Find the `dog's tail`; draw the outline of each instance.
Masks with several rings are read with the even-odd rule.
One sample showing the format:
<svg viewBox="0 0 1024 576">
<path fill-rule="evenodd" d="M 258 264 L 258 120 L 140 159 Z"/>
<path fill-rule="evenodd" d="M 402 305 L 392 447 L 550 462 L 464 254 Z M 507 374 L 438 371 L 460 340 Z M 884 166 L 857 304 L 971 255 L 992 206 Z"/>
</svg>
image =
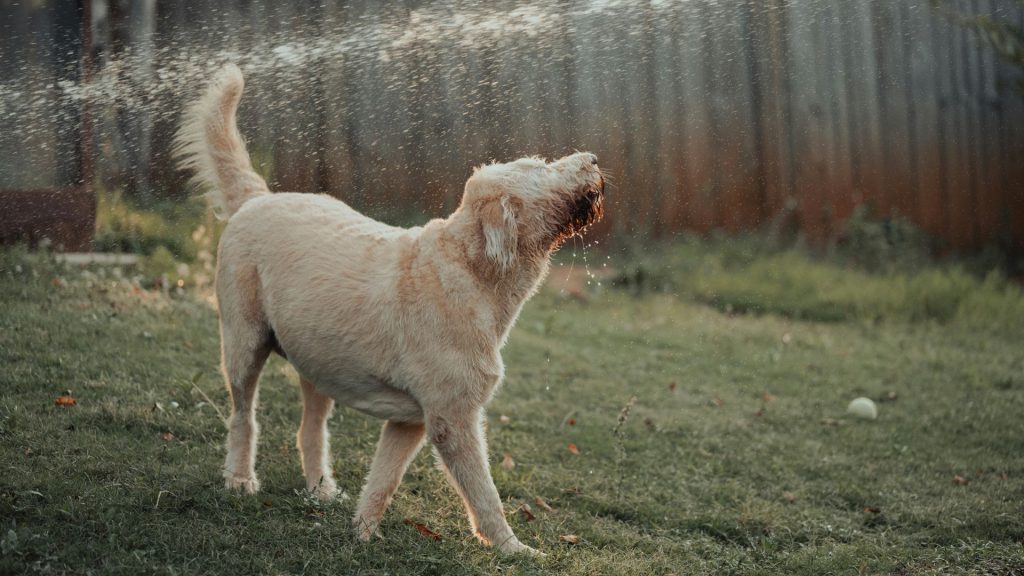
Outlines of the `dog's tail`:
<svg viewBox="0 0 1024 576">
<path fill-rule="evenodd" d="M 209 198 L 218 218 L 227 219 L 251 198 L 270 193 L 265 181 L 252 167 L 246 148 L 236 124 L 236 111 L 244 86 L 243 76 L 237 66 L 229 64 L 222 69 L 201 98 L 186 111 L 182 124 L 175 137 L 174 152 L 180 168 L 194 172 L 192 180 Z"/>
</svg>

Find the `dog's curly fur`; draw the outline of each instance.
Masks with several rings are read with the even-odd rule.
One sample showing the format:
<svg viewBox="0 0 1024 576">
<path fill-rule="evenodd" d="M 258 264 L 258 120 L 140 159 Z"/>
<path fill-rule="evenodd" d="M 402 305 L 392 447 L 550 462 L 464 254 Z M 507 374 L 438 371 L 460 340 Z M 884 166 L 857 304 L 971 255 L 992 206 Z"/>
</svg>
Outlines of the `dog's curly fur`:
<svg viewBox="0 0 1024 576">
<path fill-rule="evenodd" d="M 550 163 L 536 157 L 478 167 L 467 182 L 460 207 L 446 219 L 436 219 L 421 227 L 403 229 L 376 222 L 328 195 L 272 193 L 252 168 L 234 118 L 244 85 L 240 70 L 228 65 L 188 113 L 176 140 L 181 163 L 207 192 L 219 216 L 229 218 L 219 249 L 216 288 L 220 311 L 223 369 L 232 401 L 225 475 L 227 486 L 253 493 L 260 488 L 255 472 L 257 379 L 271 351 L 286 357 L 300 375 L 304 407 L 298 438 L 308 488 L 325 499 L 337 492 L 330 467 L 326 420 L 336 401 L 386 420 L 353 523 L 361 539 L 372 537 L 407 466 L 426 438 L 436 448 L 442 468 L 464 501 L 476 536 L 506 552 L 533 551 L 514 536 L 504 517 L 501 501 L 490 475 L 483 429 L 484 408 L 504 376 L 500 351 L 521 308 L 547 274 L 550 253 L 572 235 L 579 234 L 602 215 L 604 181 L 593 154 L 578 153 Z"/>
</svg>

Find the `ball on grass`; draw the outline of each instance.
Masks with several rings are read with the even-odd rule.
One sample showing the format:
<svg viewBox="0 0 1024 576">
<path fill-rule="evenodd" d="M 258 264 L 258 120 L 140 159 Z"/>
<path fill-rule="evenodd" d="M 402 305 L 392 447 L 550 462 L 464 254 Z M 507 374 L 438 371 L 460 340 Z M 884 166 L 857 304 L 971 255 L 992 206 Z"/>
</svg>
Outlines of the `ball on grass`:
<svg viewBox="0 0 1024 576">
<path fill-rule="evenodd" d="M 877 419 L 877 409 L 876 405 L 871 399 L 864 397 L 859 397 L 850 402 L 847 409 L 848 413 L 857 417 L 867 419 Z"/>
</svg>

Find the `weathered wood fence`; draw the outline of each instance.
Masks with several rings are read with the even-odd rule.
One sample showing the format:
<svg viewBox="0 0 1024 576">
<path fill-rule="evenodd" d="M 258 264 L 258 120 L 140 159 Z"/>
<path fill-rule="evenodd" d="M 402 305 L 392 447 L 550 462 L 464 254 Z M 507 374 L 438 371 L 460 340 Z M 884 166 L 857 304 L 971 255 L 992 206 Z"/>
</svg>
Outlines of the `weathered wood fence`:
<svg viewBox="0 0 1024 576">
<path fill-rule="evenodd" d="M 181 190 L 167 157 L 167 146 L 181 103 L 193 97 L 219 61 L 238 60 L 250 81 L 240 120 L 257 162 L 270 176 L 273 188 L 328 191 L 373 214 L 398 221 L 445 214 L 457 204 L 462 183 L 474 164 L 529 154 L 556 156 L 581 148 L 595 151 L 615 182 L 603 231 L 615 240 L 669 236 L 680 231 L 749 230 L 774 224 L 793 225 L 813 243 L 834 239 L 857 204 L 868 203 L 878 217 L 899 215 L 910 219 L 954 249 L 973 249 L 992 241 L 1024 254 L 1024 97 L 1010 88 L 1022 72 L 1001 61 L 975 34 L 932 8 L 930 0 L 694 0 L 631 2 L 496 2 L 486 7 L 456 3 L 297 2 L 113 0 L 96 25 L 100 72 L 130 64 L 137 72 L 106 77 L 118 90 L 143 94 L 137 99 L 111 98 L 106 116 L 98 109 L 99 151 L 111 157 L 98 165 L 99 176 L 157 196 Z M 954 0 L 950 9 L 1024 25 L 1024 7 L 1015 0 Z M 11 166 L 0 168 L 0 188 L 19 177 Z M 0 14 L 34 9 L 0 2 Z M 165 83 L 159 92 L 146 92 L 146 79 Z M 0 152 L 14 145 L 0 134 Z M 20 120 L 0 116 L 0 127 Z"/>
</svg>

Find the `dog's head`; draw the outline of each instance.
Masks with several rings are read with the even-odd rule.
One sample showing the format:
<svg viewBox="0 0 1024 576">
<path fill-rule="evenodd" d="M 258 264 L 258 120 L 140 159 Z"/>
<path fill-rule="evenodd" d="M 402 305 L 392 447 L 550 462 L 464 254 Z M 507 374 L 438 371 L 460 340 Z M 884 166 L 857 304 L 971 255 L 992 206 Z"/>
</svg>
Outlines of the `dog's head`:
<svg viewBox="0 0 1024 576">
<path fill-rule="evenodd" d="M 581 234 L 603 215 L 604 193 L 604 179 L 598 166 L 596 156 L 589 153 L 577 153 L 549 163 L 539 158 L 524 158 L 510 163 L 486 165 L 476 169 L 466 185 L 462 204 L 480 224 L 486 257 L 501 269 L 510 269 L 520 257 L 546 256 L 570 237 Z"/>
</svg>

